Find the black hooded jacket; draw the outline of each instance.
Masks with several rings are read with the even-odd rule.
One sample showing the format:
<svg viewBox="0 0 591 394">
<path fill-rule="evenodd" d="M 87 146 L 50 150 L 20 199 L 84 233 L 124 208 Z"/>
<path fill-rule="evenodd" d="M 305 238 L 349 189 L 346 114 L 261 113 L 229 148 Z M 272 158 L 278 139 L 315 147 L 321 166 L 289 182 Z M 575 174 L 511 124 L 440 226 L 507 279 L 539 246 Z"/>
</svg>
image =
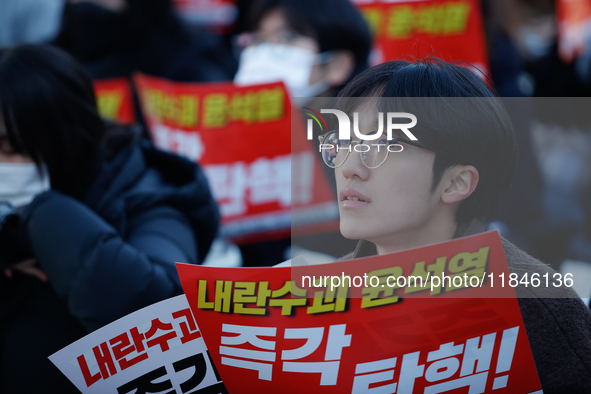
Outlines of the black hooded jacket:
<svg viewBox="0 0 591 394">
<path fill-rule="evenodd" d="M 0 273 L 0 393 L 78 393 L 77 389 L 50 362 L 47 357 L 93 330 L 147 305 L 183 293 L 176 271 L 175 262 L 198 264 L 202 262 L 218 229 L 219 213 L 205 177 L 199 166 L 187 160 L 155 149 L 146 140 L 132 141 L 137 134 L 126 129 L 118 133 L 103 149 L 103 160 L 98 161 L 84 183 L 80 185 L 81 194 L 75 198 L 55 191 L 48 191 L 37 196 L 21 215 L 22 231 L 42 269 L 50 280 L 44 283 L 35 277 L 15 271 L 10 279 Z"/>
<path fill-rule="evenodd" d="M 147 305 L 182 293 L 174 262 L 197 264 L 203 260 L 218 229 L 219 213 L 204 174 L 198 165 L 179 157 L 155 149 L 146 141 L 142 140 L 130 144 L 121 150 L 111 161 L 104 163 L 97 177 L 81 201 L 55 191 L 48 191 L 36 197 L 22 214 L 22 225 L 35 256 L 59 297 L 67 301 L 69 312 L 91 331 Z"/>
</svg>

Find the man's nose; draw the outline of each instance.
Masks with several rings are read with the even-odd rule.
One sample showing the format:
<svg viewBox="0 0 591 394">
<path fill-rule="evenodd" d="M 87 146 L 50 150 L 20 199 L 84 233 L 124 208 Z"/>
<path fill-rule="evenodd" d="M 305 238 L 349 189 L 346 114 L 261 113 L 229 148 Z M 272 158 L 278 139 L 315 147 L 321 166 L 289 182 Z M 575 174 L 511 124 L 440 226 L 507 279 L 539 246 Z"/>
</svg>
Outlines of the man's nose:
<svg viewBox="0 0 591 394">
<path fill-rule="evenodd" d="M 345 178 L 357 177 L 362 180 L 368 179 L 369 175 L 369 170 L 362 161 L 361 157 L 362 153 L 355 151 L 355 147 L 358 145 L 352 144 L 350 146 L 351 150 L 346 160 L 342 166 L 342 173 Z"/>
</svg>

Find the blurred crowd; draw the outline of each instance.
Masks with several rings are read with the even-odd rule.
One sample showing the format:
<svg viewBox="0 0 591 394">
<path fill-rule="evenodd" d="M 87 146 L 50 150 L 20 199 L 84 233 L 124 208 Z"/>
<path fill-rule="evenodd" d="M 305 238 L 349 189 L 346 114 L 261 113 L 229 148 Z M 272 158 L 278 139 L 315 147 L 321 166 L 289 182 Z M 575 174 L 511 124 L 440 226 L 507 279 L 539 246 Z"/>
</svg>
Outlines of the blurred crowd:
<svg viewBox="0 0 591 394">
<path fill-rule="evenodd" d="M 129 0 L 4 0 L 0 6 L 0 47 L 8 47 L 20 43 L 48 43 L 65 50 L 80 62 L 93 80 L 129 76 L 136 71 L 174 81 L 191 82 L 234 81 L 241 85 L 283 80 L 294 97 L 334 96 L 348 80 L 375 62 L 375 56 L 370 56 L 371 38 L 359 12 L 347 2 L 331 1 L 238 0 L 233 1 Z M 522 100 L 509 108 L 514 112 L 520 147 L 520 161 L 513 186 L 502 203 L 497 219 L 491 225 L 535 256 L 557 268 L 564 259 L 591 261 L 591 176 L 587 170 L 590 146 L 587 121 L 568 121 L 568 114 L 561 119 L 540 108 L 537 101 Z M 587 97 L 591 89 L 591 53 L 585 49 L 591 41 L 582 28 L 578 51 L 564 43 L 566 34 L 559 34 L 560 0 L 481 0 L 481 7 L 492 82 L 500 97 Z M 264 247 L 242 246 L 244 265 L 270 265 L 283 260 L 289 240 L 266 243 Z M 275 43 L 294 49 L 276 56 L 273 52 Z M 573 104 L 562 100 L 563 105 L 557 113 L 568 111 Z M 136 102 L 137 117 L 142 124 L 142 117 Z M 428 50 L 418 56 L 431 55 Z"/>
<path fill-rule="evenodd" d="M 210 8 L 204 7 L 205 2 L 158 0 L 50 0 L 5 0 L 0 5 L 0 47 L 6 47 L 23 42 L 50 43 L 64 49 L 80 62 L 93 79 L 129 76 L 136 71 L 176 81 L 206 82 L 235 80 L 239 84 L 256 83 L 276 79 L 284 80 L 294 96 L 334 95 L 341 86 L 370 63 L 367 32 L 355 11 L 334 2 L 304 2 L 248 0 L 210 2 Z M 587 170 L 588 146 L 585 122 L 560 130 L 551 130 L 532 120 L 549 115 L 528 107 L 530 119 L 521 116 L 518 128 L 521 148 L 521 157 L 515 183 L 499 212 L 499 226 L 516 242 L 537 257 L 557 267 L 564 259 L 591 260 L 590 179 Z M 553 0 L 483 0 L 481 4 L 492 80 L 501 97 L 588 97 L 591 87 L 591 65 L 589 52 L 576 53 L 570 58 L 560 55 L 557 22 L 557 2 Z M 291 62 L 286 53 L 277 58 L 278 65 L 269 64 L 267 49 L 260 45 L 257 53 L 242 50 L 260 42 L 276 44 L 289 44 L 316 52 L 320 57 L 293 55 L 300 63 Z M 309 75 L 306 62 L 326 62 L 325 75 Z M 255 253 L 246 258 L 260 260 L 261 256 Z M 242 69 L 237 73 L 240 60 Z"/>
<path fill-rule="evenodd" d="M 48 43 L 64 50 L 74 57 L 94 80 L 118 77 L 130 77 L 135 71 L 175 81 L 190 82 L 234 81 L 241 85 L 283 80 L 294 97 L 334 96 L 345 83 L 358 73 L 375 63 L 375 56 L 371 56 L 371 39 L 368 28 L 357 9 L 348 2 L 338 1 L 237 0 L 233 1 L 128 0 L 5 0 L 0 5 L 0 48 L 22 43 Z M 591 145 L 586 120 L 555 115 L 570 110 L 574 104 L 566 99 L 557 111 L 546 111 L 535 101 L 521 100 L 511 107 L 520 143 L 520 161 L 513 186 L 503 201 L 496 220 L 491 225 L 535 256 L 558 268 L 563 260 L 591 261 L 591 175 L 587 169 Z M 500 97 L 587 97 L 591 91 L 591 53 L 585 49 L 591 42 L 582 29 L 578 51 L 563 43 L 565 34 L 559 34 L 559 0 L 481 0 L 481 7 L 492 82 Z M 283 260 L 289 240 L 267 242 L 263 247 L 249 245 L 241 247 L 244 265 L 270 265 Z M 277 56 L 273 53 L 275 44 L 292 49 Z M 136 102 L 137 117 L 142 124 L 142 117 Z M 428 50 L 418 56 L 431 55 Z"/>
</svg>

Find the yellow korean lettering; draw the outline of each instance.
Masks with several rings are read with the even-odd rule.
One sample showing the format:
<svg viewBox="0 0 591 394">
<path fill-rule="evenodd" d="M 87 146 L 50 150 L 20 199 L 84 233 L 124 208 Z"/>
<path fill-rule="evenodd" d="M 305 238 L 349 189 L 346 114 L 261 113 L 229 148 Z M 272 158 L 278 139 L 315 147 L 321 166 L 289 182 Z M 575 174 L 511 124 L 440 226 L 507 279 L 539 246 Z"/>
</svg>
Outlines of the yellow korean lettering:
<svg viewBox="0 0 591 394">
<path fill-rule="evenodd" d="M 447 258 L 444 256 L 436 259 L 435 263 L 426 266 L 425 261 L 414 263 L 413 270 L 409 278 L 409 282 L 405 289 L 405 293 L 412 293 L 420 291 L 431 290 L 431 283 L 433 276 L 441 277 L 441 276 L 445 271 L 445 267 Z M 433 295 L 440 294 L 442 290 L 441 284 L 438 286 L 433 286 L 433 289 L 430 294 Z M 422 279 L 422 284 L 419 279 Z"/>
<path fill-rule="evenodd" d="M 198 285 L 198 308 L 203 309 L 213 309 L 214 307 L 214 302 L 208 302 L 207 299 L 207 281 L 205 280 L 199 280 Z"/>
<path fill-rule="evenodd" d="M 250 91 L 244 94 L 237 93 L 233 96 L 231 101 L 229 114 L 232 121 L 243 121 L 248 124 L 253 123 L 256 119 L 256 107 L 258 99 L 257 92 Z"/>
<path fill-rule="evenodd" d="M 189 127 L 197 125 L 197 115 L 198 101 L 198 97 L 190 95 L 180 95 L 179 100 L 180 110 L 179 119 L 177 119 L 178 123 L 181 127 Z"/>
<path fill-rule="evenodd" d="M 272 89 L 264 89 L 259 92 L 258 121 L 265 122 L 280 119 L 284 116 L 284 90 L 279 86 Z"/>
<path fill-rule="evenodd" d="M 414 19 L 414 12 L 411 6 L 393 6 L 391 9 L 390 15 L 387 26 L 387 36 L 392 39 L 402 39 L 409 38 L 413 29 Z"/>
<path fill-rule="evenodd" d="M 484 276 L 487 264 L 488 263 L 489 247 L 482 247 L 475 253 L 465 252 L 459 253 L 451 258 L 448 265 L 448 268 L 452 275 L 450 275 L 451 280 L 446 287 L 447 290 L 454 290 L 467 287 L 468 279 L 474 276 L 481 278 Z M 455 286 L 453 279 L 458 276 L 464 278 L 464 274 L 466 279 L 462 281 L 460 286 Z M 456 281 L 455 283 L 460 283 L 460 281 Z"/>
<path fill-rule="evenodd" d="M 295 310 L 293 308 L 297 306 L 303 306 L 307 305 L 307 298 L 305 298 L 308 292 L 304 289 L 298 288 L 294 282 L 290 281 L 286 281 L 283 287 L 272 292 L 271 297 L 274 298 L 269 301 L 269 306 L 281 307 L 281 314 L 291 316 Z M 280 298 L 285 296 L 291 294 L 301 298 Z"/>
<path fill-rule="evenodd" d="M 146 96 L 144 96 L 147 100 L 149 112 L 151 116 L 153 116 L 156 120 L 161 121 L 163 117 L 162 115 L 163 101 L 163 92 L 159 90 L 153 89 L 147 91 Z"/>
<path fill-rule="evenodd" d="M 209 128 L 217 128 L 226 126 L 228 119 L 227 113 L 228 107 L 227 103 L 228 99 L 227 95 L 222 93 L 215 93 L 207 96 L 203 99 L 204 112 L 203 115 L 203 126 Z"/>
<path fill-rule="evenodd" d="M 263 315 L 267 312 L 264 308 L 252 307 L 245 307 L 244 304 L 254 304 L 257 302 L 256 289 L 256 282 L 234 282 L 234 296 L 233 300 L 234 304 L 234 313 L 245 314 Z"/>
<path fill-rule="evenodd" d="M 163 98 L 163 108 L 162 110 L 163 114 L 163 118 L 168 121 L 176 121 L 176 105 L 175 107 L 176 102 L 175 102 L 174 98 L 167 94 L 165 94 Z"/>
<path fill-rule="evenodd" d="M 461 2 L 448 3 L 446 9 L 446 14 L 444 19 L 444 23 L 442 29 L 444 34 L 450 35 L 453 34 L 460 34 L 466 31 L 470 14 L 471 9 L 469 3 L 461 1 Z"/>
<path fill-rule="evenodd" d="M 346 276 L 342 282 L 340 287 L 332 290 L 328 288 L 324 291 L 317 291 L 314 293 L 313 304 L 307 308 L 307 314 L 313 314 L 331 312 L 341 312 L 346 309 L 347 297 L 350 285 L 350 277 Z"/>
<path fill-rule="evenodd" d="M 418 31 L 435 35 L 439 34 L 441 32 L 445 17 L 446 7 L 434 5 L 432 6 L 423 7 L 417 14 L 416 27 Z"/>
<path fill-rule="evenodd" d="M 148 107 L 151 113 L 158 121 L 167 120 L 175 120 L 175 111 L 174 100 L 168 95 L 164 92 L 160 90 L 154 89 L 150 89 L 147 95 L 148 99 Z"/>
<path fill-rule="evenodd" d="M 379 30 L 380 25 L 382 20 L 382 15 L 383 15 L 379 9 L 371 8 L 367 8 L 362 11 L 363 16 L 368 24 L 372 36 L 376 36 Z"/>
<path fill-rule="evenodd" d="M 363 298 L 362 299 L 361 308 L 368 308 L 396 303 L 399 301 L 399 297 L 394 295 L 398 287 L 396 280 L 398 277 L 403 275 L 403 268 L 396 266 L 372 271 L 367 274 L 369 287 L 365 287 L 362 291 Z M 377 277 L 379 282 L 372 281 L 372 277 Z"/>
<path fill-rule="evenodd" d="M 469 269 L 476 268 L 481 268 L 487 265 L 489 250 L 489 246 L 480 248 L 476 253 L 464 252 L 460 253 L 454 256 L 450 259 L 448 267 L 450 271 L 454 273 L 463 272 Z"/>
<path fill-rule="evenodd" d="M 256 305 L 259 307 L 266 307 L 267 301 L 267 300 L 271 295 L 271 290 L 269 290 L 269 282 L 265 281 L 263 282 L 259 282 Z"/>
<path fill-rule="evenodd" d="M 230 311 L 231 300 L 232 292 L 232 281 L 227 281 L 218 280 L 216 283 L 215 302 L 215 306 L 214 310 L 218 312 L 222 312 L 229 313 Z"/>
<path fill-rule="evenodd" d="M 104 92 L 98 95 L 97 100 L 97 105 L 100 115 L 104 118 L 112 120 L 116 119 L 118 113 L 120 108 L 123 97 L 122 93 L 117 91 L 113 91 L 109 92 Z"/>
</svg>

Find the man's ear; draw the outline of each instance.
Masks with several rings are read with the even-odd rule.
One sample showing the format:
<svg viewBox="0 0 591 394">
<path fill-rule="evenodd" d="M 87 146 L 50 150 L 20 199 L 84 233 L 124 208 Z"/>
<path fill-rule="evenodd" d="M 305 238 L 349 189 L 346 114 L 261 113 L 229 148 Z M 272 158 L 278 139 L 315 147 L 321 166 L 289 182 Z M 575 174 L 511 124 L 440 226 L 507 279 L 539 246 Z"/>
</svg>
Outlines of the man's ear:
<svg viewBox="0 0 591 394">
<path fill-rule="evenodd" d="M 479 180 L 479 175 L 477 170 L 474 166 L 459 165 L 450 168 L 445 171 L 449 173 L 443 174 L 448 186 L 442 191 L 441 200 L 444 202 L 449 204 L 459 202 L 469 197 L 475 190 Z"/>
<path fill-rule="evenodd" d="M 331 86 L 338 86 L 346 82 L 351 76 L 353 72 L 355 63 L 354 55 L 348 50 L 339 50 L 331 52 L 331 56 L 329 61 L 325 66 L 325 78 Z"/>
</svg>

